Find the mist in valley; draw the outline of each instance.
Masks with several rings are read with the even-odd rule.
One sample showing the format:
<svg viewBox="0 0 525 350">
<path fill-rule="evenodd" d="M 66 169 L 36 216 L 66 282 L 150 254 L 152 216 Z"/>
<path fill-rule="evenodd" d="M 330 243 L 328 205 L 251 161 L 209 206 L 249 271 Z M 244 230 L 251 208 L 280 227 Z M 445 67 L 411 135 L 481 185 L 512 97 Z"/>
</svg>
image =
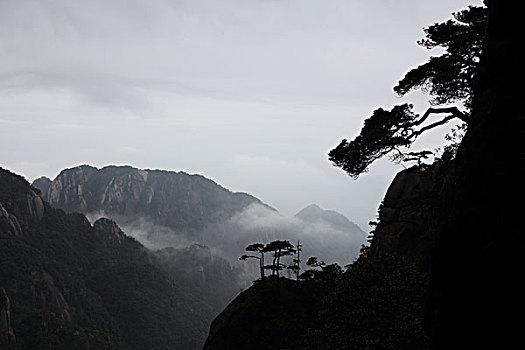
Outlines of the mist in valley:
<svg viewBox="0 0 525 350">
<path fill-rule="evenodd" d="M 228 283 L 236 283 L 240 289 L 245 288 L 259 277 L 258 263 L 251 261 L 239 261 L 239 257 L 245 253 L 245 249 L 249 244 L 257 242 L 265 244 L 275 240 L 287 240 L 296 246 L 299 241 L 302 246 L 301 259 L 301 268 L 306 269 L 305 261 L 313 255 L 328 263 L 336 263 L 343 266 L 352 262 L 357 256 L 362 245 L 366 243 L 366 233 L 358 226 L 340 214 L 322 209 L 315 205 L 309 206 L 293 217 L 288 217 L 267 206 L 255 203 L 248 206 L 228 219 L 218 223 L 213 223 L 199 231 L 179 230 L 156 224 L 148 217 L 131 218 L 120 216 L 111 216 L 102 211 L 85 215 L 92 223 L 99 218 L 109 216 L 118 223 L 126 234 L 134 238 L 153 252 L 164 251 L 164 255 L 169 251 L 171 255 L 186 254 L 189 249 L 205 251 L 208 261 L 204 262 L 201 257 L 193 256 L 195 266 L 205 263 L 213 264 L 222 259 L 231 266 L 231 279 Z M 322 217 L 323 214 L 329 218 Z"/>
</svg>

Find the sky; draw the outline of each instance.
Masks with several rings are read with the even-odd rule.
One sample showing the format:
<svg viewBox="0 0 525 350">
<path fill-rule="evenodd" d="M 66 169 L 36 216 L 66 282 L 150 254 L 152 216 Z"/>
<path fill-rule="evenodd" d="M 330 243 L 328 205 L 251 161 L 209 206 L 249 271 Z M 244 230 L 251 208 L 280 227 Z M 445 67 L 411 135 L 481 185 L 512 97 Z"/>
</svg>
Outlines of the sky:
<svg viewBox="0 0 525 350">
<path fill-rule="evenodd" d="M 202 174 L 230 190 L 250 193 L 289 217 L 311 203 L 343 214 L 366 230 L 392 179 L 404 167 L 385 160 L 377 161 L 367 173 L 355 180 L 330 163 L 326 154 L 344 138 L 351 139 L 359 133 L 363 121 L 378 107 L 388 108 L 403 102 L 414 102 L 416 112 L 423 114 L 428 105 L 426 96 L 416 92 L 397 98 L 391 89 L 407 71 L 439 53 L 419 47 L 416 41 L 424 37 L 423 27 L 451 18 L 451 13 L 483 2 L 455 0 L 148 0 L 0 0 L 0 166 L 22 175 L 30 182 L 41 176 L 54 178 L 62 169 L 84 164 L 100 167 L 113 164 Z M 446 128 L 422 137 L 416 147 L 432 149 L 441 146 Z"/>
</svg>

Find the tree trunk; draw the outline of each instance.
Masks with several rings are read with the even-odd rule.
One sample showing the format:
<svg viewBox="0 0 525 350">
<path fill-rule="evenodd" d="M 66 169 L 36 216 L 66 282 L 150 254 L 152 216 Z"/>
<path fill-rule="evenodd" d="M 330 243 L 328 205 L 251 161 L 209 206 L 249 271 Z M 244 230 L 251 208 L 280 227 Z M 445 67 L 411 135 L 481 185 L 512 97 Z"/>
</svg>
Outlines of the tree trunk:
<svg viewBox="0 0 525 350">
<path fill-rule="evenodd" d="M 265 278 L 264 265 L 265 264 L 264 261 L 264 253 L 262 252 L 259 253 L 261 254 L 260 261 L 260 265 L 261 279 L 263 279 Z"/>
</svg>

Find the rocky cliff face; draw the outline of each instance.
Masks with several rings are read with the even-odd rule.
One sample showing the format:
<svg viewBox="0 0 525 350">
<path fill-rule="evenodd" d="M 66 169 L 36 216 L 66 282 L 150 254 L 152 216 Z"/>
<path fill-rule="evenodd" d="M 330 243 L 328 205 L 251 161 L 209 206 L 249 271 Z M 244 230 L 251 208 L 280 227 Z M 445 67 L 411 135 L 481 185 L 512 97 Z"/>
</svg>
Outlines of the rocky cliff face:
<svg viewBox="0 0 525 350">
<path fill-rule="evenodd" d="M 211 224 L 227 219 L 253 203 L 262 204 L 257 198 L 241 193 L 233 193 L 203 176 L 156 170 L 143 170 L 125 166 L 110 166 L 100 169 L 85 165 L 63 171 L 48 185 L 42 180 L 33 184 L 42 190 L 43 198 L 52 205 L 70 212 L 76 211 L 84 213 L 102 213 L 118 219 L 119 223 L 141 215 L 156 225 L 166 226 L 178 231 L 195 232 Z"/>
<path fill-rule="evenodd" d="M 389 254 L 401 256 L 408 258 L 419 264 L 423 270 L 428 271 L 430 267 L 433 247 L 435 238 L 435 228 L 439 219 L 439 199 L 444 183 L 449 180 L 450 173 L 453 168 L 453 161 L 438 161 L 431 165 L 416 166 L 402 171 L 397 174 L 387 190 L 383 201 L 378 211 L 378 223 L 373 232 L 369 253 L 373 255 Z"/>
<path fill-rule="evenodd" d="M 21 177 L 12 174 L 12 176 L 5 176 L 1 179 L 4 181 L 3 188 L 0 193 L 0 196 L 4 198 L 3 204 L 0 201 L 0 223 L 5 229 L 10 231 L 13 235 L 19 235 L 32 224 L 38 223 L 42 219 L 44 212 L 44 203 L 38 192 L 35 188 L 30 188 Z"/>
</svg>

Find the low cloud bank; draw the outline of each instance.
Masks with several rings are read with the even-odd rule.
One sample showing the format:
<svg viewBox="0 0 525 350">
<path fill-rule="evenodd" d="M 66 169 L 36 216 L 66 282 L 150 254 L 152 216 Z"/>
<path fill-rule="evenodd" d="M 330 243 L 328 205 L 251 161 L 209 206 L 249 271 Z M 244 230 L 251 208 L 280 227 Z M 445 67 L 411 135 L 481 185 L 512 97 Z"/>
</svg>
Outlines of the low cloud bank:
<svg viewBox="0 0 525 350">
<path fill-rule="evenodd" d="M 306 220 L 296 217 L 286 217 L 277 212 L 259 204 L 252 204 L 226 221 L 210 225 L 203 230 L 196 232 L 180 232 L 164 226 L 154 224 L 152 220 L 143 217 L 132 220 L 113 217 L 126 234 L 136 239 L 149 249 L 156 250 L 171 247 L 178 249 L 185 248 L 194 244 L 202 244 L 207 246 L 213 256 L 226 259 L 234 267 L 242 267 L 249 278 L 253 277 L 257 270 L 255 264 L 239 261 L 238 257 L 245 253 L 245 246 L 255 242 L 267 243 L 274 240 L 283 239 L 288 240 L 295 246 L 299 240 L 302 247 L 302 269 L 306 268 L 305 262 L 309 256 L 315 256 L 327 263 L 337 263 L 342 266 L 352 262 L 358 256 L 361 246 L 366 243 L 366 233 L 357 226 L 349 221 L 345 226 L 341 221 L 329 220 L 320 217 Z M 104 212 L 87 214 L 88 219 L 92 222 L 99 218 L 104 216 Z"/>
<path fill-rule="evenodd" d="M 327 262 L 334 262 L 344 265 L 353 261 L 358 255 L 361 245 L 366 242 L 366 233 L 350 222 L 348 226 L 343 226 L 336 222 L 328 221 L 322 218 L 306 221 L 297 217 L 289 218 L 258 204 L 253 204 L 229 220 L 226 224 L 219 228 L 215 227 L 209 227 L 210 234 L 204 235 L 211 240 L 210 244 L 220 248 L 229 253 L 243 254 L 245 246 L 256 241 L 264 243 L 277 239 L 286 239 L 295 245 L 299 240 L 303 247 L 303 257 L 316 256 Z"/>
</svg>

